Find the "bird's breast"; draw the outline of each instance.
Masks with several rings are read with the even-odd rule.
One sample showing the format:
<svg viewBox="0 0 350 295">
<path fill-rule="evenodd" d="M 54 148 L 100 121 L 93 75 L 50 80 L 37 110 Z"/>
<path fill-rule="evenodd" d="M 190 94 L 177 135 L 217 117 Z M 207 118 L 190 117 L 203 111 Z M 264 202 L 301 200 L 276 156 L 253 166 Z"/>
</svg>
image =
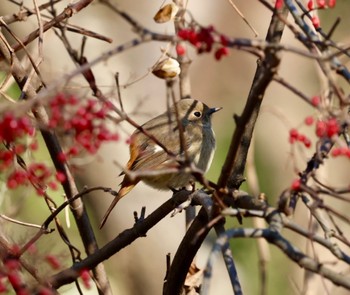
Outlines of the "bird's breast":
<svg viewBox="0 0 350 295">
<path fill-rule="evenodd" d="M 205 172 L 209 169 L 212 162 L 215 150 L 215 144 L 216 146 L 214 133 L 212 129 L 204 129 L 203 135 L 203 139 L 200 146 L 199 150 L 196 156 L 195 157 L 194 162 L 198 168 L 204 171 Z"/>
</svg>

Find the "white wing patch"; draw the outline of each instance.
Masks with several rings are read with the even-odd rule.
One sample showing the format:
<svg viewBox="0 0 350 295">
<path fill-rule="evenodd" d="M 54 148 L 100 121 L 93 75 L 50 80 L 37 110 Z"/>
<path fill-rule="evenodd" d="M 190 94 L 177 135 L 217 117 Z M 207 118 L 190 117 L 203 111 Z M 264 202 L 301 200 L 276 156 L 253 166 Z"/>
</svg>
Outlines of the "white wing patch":
<svg viewBox="0 0 350 295">
<path fill-rule="evenodd" d="M 160 146 L 158 145 L 154 145 L 153 152 L 155 153 L 160 152 L 165 150 Z"/>
</svg>

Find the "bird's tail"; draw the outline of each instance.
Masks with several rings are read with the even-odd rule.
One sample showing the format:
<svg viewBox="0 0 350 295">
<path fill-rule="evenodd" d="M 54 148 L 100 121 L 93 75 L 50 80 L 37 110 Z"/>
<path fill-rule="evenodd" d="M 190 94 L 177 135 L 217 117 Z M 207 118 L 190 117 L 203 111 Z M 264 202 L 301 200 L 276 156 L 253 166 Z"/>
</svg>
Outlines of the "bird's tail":
<svg viewBox="0 0 350 295">
<path fill-rule="evenodd" d="M 136 184 L 129 184 L 123 185 L 122 183 L 122 186 L 118 193 L 118 194 L 114 199 L 103 217 L 99 227 L 100 229 L 103 227 L 107 220 L 111 212 L 116 205 L 122 197 L 123 197 L 131 191 Z"/>
</svg>

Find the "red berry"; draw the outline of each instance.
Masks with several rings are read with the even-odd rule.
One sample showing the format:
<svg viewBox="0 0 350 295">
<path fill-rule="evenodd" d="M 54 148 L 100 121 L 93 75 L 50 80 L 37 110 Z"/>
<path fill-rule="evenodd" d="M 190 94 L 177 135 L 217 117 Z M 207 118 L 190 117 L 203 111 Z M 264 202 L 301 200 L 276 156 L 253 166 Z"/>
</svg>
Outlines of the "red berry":
<svg viewBox="0 0 350 295">
<path fill-rule="evenodd" d="M 315 15 L 316 16 L 312 16 L 311 20 L 313 25 L 315 29 L 318 29 L 320 26 L 320 21 L 319 17 Z"/>
<path fill-rule="evenodd" d="M 336 0 L 328 0 L 328 6 L 329 8 L 333 8 L 336 4 Z"/>
<path fill-rule="evenodd" d="M 181 56 L 185 55 L 186 51 L 186 49 L 182 44 L 178 44 L 177 43 L 176 48 L 177 55 Z"/>
<path fill-rule="evenodd" d="M 9 259 L 4 262 L 4 266 L 5 266 L 7 271 L 19 270 L 20 268 L 20 263 L 18 259 Z"/>
<path fill-rule="evenodd" d="M 283 2 L 284 4 L 283 0 L 276 0 L 275 7 L 277 9 L 281 9 L 283 6 Z"/>
<path fill-rule="evenodd" d="M 45 189 L 41 188 L 36 188 L 36 192 L 38 196 L 44 196 L 45 194 Z"/>
<path fill-rule="evenodd" d="M 111 139 L 111 140 L 116 141 L 118 141 L 120 137 L 119 138 L 119 134 L 115 133 L 116 134 L 112 134 Z"/>
<path fill-rule="evenodd" d="M 304 142 L 306 138 L 307 137 L 303 134 L 299 134 L 297 138 L 298 141 L 300 142 Z"/>
<path fill-rule="evenodd" d="M 289 132 L 289 137 L 290 143 L 294 143 L 297 140 L 299 133 L 297 130 L 298 129 L 292 128 Z"/>
<path fill-rule="evenodd" d="M 91 283 L 90 280 L 91 282 L 89 271 L 85 269 L 84 269 L 80 271 L 80 276 L 83 282 L 84 286 L 88 289 L 92 288 L 91 287 Z"/>
<path fill-rule="evenodd" d="M 64 173 L 60 171 L 58 171 L 56 172 L 56 176 L 57 182 L 58 180 L 61 184 L 62 183 L 66 181 L 66 177 Z"/>
<path fill-rule="evenodd" d="M 64 94 L 62 93 L 57 94 L 51 101 L 50 104 L 51 107 L 61 106 L 64 106 L 66 102 L 66 98 Z"/>
<path fill-rule="evenodd" d="M 56 256 L 48 254 L 49 255 L 46 255 L 45 259 L 48 263 L 53 269 L 59 269 L 61 266 L 61 264 L 59 260 Z"/>
<path fill-rule="evenodd" d="M 87 105 L 86 109 L 90 111 L 98 104 L 98 101 L 95 99 L 88 99 L 87 104 Z"/>
<path fill-rule="evenodd" d="M 321 101 L 319 96 L 313 96 L 311 99 L 311 101 L 312 105 L 317 107 L 320 103 L 320 101 Z"/>
<path fill-rule="evenodd" d="M 295 191 L 299 191 L 301 187 L 301 183 L 300 179 L 297 179 L 293 181 L 291 187 L 291 189 Z"/>
<path fill-rule="evenodd" d="M 334 118 L 330 118 L 327 123 L 327 133 L 328 137 L 332 137 L 333 135 L 337 135 L 339 133 L 340 129 L 340 127 L 336 119 Z"/>
<path fill-rule="evenodd" d="M 326 135 L 327 131 L 327 124 L 325 122 L 321 121 L 317 121 L 316 126 L 316 135 L 319 137 L 324 137 Z"/>
<path fill-rule="evenodd" d="M 179 30 L 177 34 L 180 38 L 184 40 L 188 40 L 189 39 L 190 31 L 189 29 L 181 29 L 183 30 Z"/>
<path fill-rule="evenodd" d="M 16 271 L 12 271 L 7 274 L 8 278 L 9 281 L 14 288 L 15 289 L 20 290 L 22 285 L 22 281 L 20 275 L 20 273 Z M 18 294 L 18 290 L 16 293 Z"/>
<path fill-rule="evenodd" d="M 188 37 L 188 41 L 193 45 L 197 47 L 200 46 L 200 42 L 199 42 L 197 33 L 194 31 L 190 31 Z"/>
<path fill-rule="evenodd" d="M 346 147 L 345 150 L 345 156 L 349 158 L 350 158 L 350 149 Z"/>
<path fill-rule="evenodd" d="M 216 60 L 220 60 L 223 56 L 227 56 L 229 53 L 229 51 L 227 47 L 222 47 L 218 49 L 217 49 L 215 53 L 215 56 Z"/>
<path fill-rule="evenodd" d="M 25 152 L 26 150 L 26 146 L 22 144 L 19 144 L 15 146 L 14 152 L 17 154 L 21 154 Z"/>
<path fill-rule="evenodd" d="M 62 163 L 67 161 L 67 155 L 63 152 L 59 152 L 57 155 L 57 160 L 61 162 L 62 162 Z"/>
<path fill-rule="evenodd" d="M 15 154 L 13 151 L 5 150 L 1 151 L 0 152 L 0 162 L 2 163 L 3 167 L 3 168 L 7 168 L 12 165 L 14 160 Z"/>
<path fill-rule="evenodd" d="M 313 0 L 309 0 L 307 4 L 308 10 L 313 10 L 314 6 Z"/>
<path fill-rule="evenodd" d="M 69 96 L 67 100 L 68 104 L 72 105 L 76 105 L 79 101 L 78 98 L 72 95 L 70 96 Z"/>
<path fill-rule="evenodd" d="M 220 41 L 222 46 L 227 47 L 229 43 L 229 39 L 228 37 L 224 35 L 220 35 Z"/>
<path fill-rule="evenodd" d="M 304 141 L 303 142 L 306 148 L 310 148 L 311 147 L 311 143 L 310 139 L 309 139 L 305 137 Z"/>
<path fill-rule="evenodd" d="M 306 125 L 310 126 L 311 125 L 314 123 L 314 118 L 311 116 L 307 116 L 309 117 L 306 117 L 304 121 Z"/>
<path fill-rule="evenodd" d="M 197 47 L 198 49 L 198 53 L 206 52 L 210 52 L 212 49 L 214 42 L 214 38 L 212 35 L 213 30 L 214 32 L 214 28 L 213 27 L 209 27 L 207 28 L 200 28 L 202 29 L 198 32 L 197 36 L 199 43 Z"/>
<path fill-rule="evenodd" d="M 342 152 L 341 148 L 334 148 L 331 153 L 332 156 L 335 157 L 336 157 L 342 154 Z"/>
<path fill-rule="evenodd" d="M 34 139 L 31 143 L 30 142 L 29 148 L 31 151 L 35 151 L 38 150 L 38 144 L 37 140 Z"/>
<path fill-rule="evenodd" d="M 100 119 L 104 119 L 106 117 L 107 113 L 108 110 L 106 109 L 101 109 L 95 113 L 96 118 Z"/>
<path fill-rule="evenodd" d="M 326 1 L 324 0 L 317 0 L 317 5 L 319 9 L 321 9 L 325 8 L 326 4 Z"/>
<path fill-rule="evenodd" d="M 28 183 L 28 176 L 27 172 L 20 170 L 15 170 L 15 171 L 11 173 L 8 177 L 7 182 L 7 187 L 10 189 L 14 189 L 18 187 L 19 185 L 23 185 Z"/>
<path fill-rule="evenodd" d="M 11 178 L 12 179 L 8 179 L 6 185 L 7 183 L 7 188 L 12 189 L 13 189 L 17 188 L 18 184 L 16 180 Z"/>
<path fill-rule="evenodd" d="M 48 184 L 48 187 L 53 190 L 58 190 L 58 184 L 56 182 L 52 181 L 51 180 Z"/>
<path fill-rule="evenodd" d="M 93 137 L 91 133 L 87 131 L 88 132 L 83 132 L 79 133 L 76 137 L 77 142 L 82 145 L 85 149 L 89 150 L 91 146 L 93 141 Z"/>
</svg>

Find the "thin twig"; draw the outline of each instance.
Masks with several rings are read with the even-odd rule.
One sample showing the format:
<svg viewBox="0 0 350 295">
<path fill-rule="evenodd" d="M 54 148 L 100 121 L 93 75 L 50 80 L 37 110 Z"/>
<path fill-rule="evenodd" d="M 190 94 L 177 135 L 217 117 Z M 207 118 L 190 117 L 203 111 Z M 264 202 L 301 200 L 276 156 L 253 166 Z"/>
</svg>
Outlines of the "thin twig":
<svg viewBox="0 0 350 295">
<path fill-rule="evenodd" d="M 254 33 L 254 37 L 258 37 L 259 35 L 258 33 L 245 17 L 243 14 L 234 3 L 233 0 L 229 0 L 229 2 L 236 12 L 243 20 L 248 26 L 252 31 Z"/>
</svg>

